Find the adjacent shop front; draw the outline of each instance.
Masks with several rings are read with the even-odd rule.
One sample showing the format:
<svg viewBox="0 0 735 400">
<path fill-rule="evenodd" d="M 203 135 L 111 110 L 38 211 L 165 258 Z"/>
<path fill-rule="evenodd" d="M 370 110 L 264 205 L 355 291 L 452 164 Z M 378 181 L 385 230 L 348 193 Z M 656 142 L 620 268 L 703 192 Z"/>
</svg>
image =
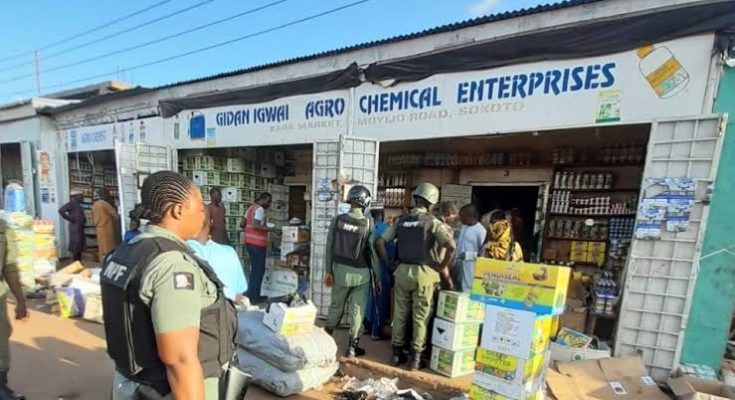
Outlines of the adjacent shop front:
<svg viewBox="0 0 735 400">
<path fill-rule="evenodd" d="M 209 202 L 211 188 L 221 189 L 226 215 L 226 226 L 229 242 L 235 246 L 248 269 L 247 253 L 243 246 L 241 222 L 249 206 L 264 192 L 270 192 L 274 198 L 267 215 L 274 228 L 280 229 L 285 226 L 311 226 L 311 241 L 305 236 L 292 237 L 272 235 L 262 293 L 272 296 L 287 293 L 291 288 L 306 293 L 310 285 L 313 300 L 321 314 L 326 314 L 330 302 L 328 289 L 323 288 L 324 254 L 327 228 L 337 209 L 341 189 L 350 182 L 361 182 L 375 189 L 377 162 L 376 140 L 362 141 L 346 136 L 348 132 L 351 94 L 348 89 L 311 95 L 294 96 L 257 104 L 235 104 L 197 109 L 185 109 L 165 120 L 166 139 L 177 151 L 179 171 L 192 178 L 201 189 L 205 201 Z M 302 257 L 288 258 L 288 254 L 306 254 L 309 249 L 310 259 Z"/>
<path fill-rule="evenodd" d="M 693 285 L 697 276 L 698 245 L 707 222 L 708 207 L 703 197 L 704 189 L 715 180 L 723 132 L 720 116 L 707 113 L 712 107 L 711 57 L 714 35 L 708 34 L 657 43 L 634 50 L 599 57 L 508 66 L 487 70 L 435 75 L 417 82 L 385 87 L 366 83 L 355 89 L 353 136 L 380 140 L 380 170 L 377 199 L 385 204 L 389 218 L 402 214 L 410 207 L 412 187 L 420 182 L 429 181 L 442 188 L 442 199 L 464 204 L 473 203 L 483 214 L 499 208 L 511 213 L 525 260 L 573 267 L 577 293 L 570 294 L 569 304 L 576 306 L 564 322 L 610 342 L 616 355 L 641 351 L 654 377 L 663 378 L 678 364 Z"/>
</svg>

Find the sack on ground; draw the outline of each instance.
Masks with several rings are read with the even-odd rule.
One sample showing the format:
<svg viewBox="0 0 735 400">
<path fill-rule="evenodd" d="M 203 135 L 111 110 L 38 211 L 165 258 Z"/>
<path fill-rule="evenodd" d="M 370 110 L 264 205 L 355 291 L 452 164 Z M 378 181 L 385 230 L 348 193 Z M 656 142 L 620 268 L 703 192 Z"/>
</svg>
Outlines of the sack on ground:
<svg viewBox="0 0 735 400">
<path fill-rule="evenodd" d="M 288 396 L 320 387 L 330 379 L 337 371 L 339 365 L 336 361 L 331 365 L 327 367 L 315 367 L 293 372 L 284 372 L 274 366 L 254 355 L 242 347 L 238 347 L 237 354 L 241 369 L 252 376 L 252 382 L 261 387 L 279 396 Z"/>
<path fill-rule="evenodd" d="M 315 327 L 310 333 L 292 336 L 284 336 L 273 332 L 262 323 L 264 312 L 259 310 L 251 310 L 238 313 L 239 328 L 237 343 L 255 355 L 281 370 L 289 372 L 316 367 L 327 367 L 333 365 L 337 360 L 336 355 L 338 350 L 334 339 L 322 329 Z"/>
</svg>

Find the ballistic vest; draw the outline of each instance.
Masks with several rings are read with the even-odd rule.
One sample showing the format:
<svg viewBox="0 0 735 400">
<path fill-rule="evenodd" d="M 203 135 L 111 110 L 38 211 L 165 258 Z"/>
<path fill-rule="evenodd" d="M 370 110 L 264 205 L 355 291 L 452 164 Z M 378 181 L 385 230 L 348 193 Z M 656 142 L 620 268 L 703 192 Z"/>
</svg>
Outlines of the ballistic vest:
<svg viewBox="0 0 735 400">
<path fill-rule="evenodd" d="M 347 214 L 336 216 L 336 221 L 333 236 L 333 260 L 338 263 L 358 268 L 368 268 L 370 265 L 370 258 L 368 249 L 369 241 L 369 218 L 359 219 L 355 218 Z"/>
<path fill-rule="evenodd" d="M 397 260 L 401 263 L 419 265 L 426 265 L 435 267 L 439 260 L 435 260 L 431 252 L 435 244 L 435 236 L 432 230 L 433 221 L 435 217 L 429 214 L 422 214 L 418 215 L 411 215 L 401 218 L 397 221 L 396 232 L 396 254 Z"/>
</svg>

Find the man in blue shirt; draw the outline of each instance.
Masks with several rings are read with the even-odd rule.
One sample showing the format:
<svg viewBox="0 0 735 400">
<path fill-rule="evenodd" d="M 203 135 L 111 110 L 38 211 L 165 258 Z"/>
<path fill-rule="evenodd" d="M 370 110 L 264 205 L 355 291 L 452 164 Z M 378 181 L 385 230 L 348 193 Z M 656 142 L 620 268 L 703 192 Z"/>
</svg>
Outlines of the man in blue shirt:
<svg viewBox="0 0 735 400">
<path fill-rule="evenodd" d="M 223 290 L 226 297 L 237 304 L 242 303 L 245 298 L 244 294 L 247 290 L 247 284 L 243 268 L 236 252 L 233 247 L 220 244 L 210 240 L 211 218 L 208 212 L 205 212 L 204 224 L 202 229 L 196 239 L 187 241 L 190 248 L 194 251 L 195 255 L 203 260 L 208 262 L 224 286 Z"/>
</svg>

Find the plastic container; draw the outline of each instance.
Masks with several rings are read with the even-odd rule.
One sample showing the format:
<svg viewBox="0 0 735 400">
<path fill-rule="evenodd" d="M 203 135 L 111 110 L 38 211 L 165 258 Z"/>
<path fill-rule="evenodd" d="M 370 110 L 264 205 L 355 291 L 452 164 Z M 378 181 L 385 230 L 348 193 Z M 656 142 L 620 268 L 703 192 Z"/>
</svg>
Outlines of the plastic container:
<svg viewBox="0 0 735 400">
<path fill-rule="evenodd" d="M 20 184 L 16 183 L 11 183 L 6 186 L 5 190 L 4 201 L 5 207 L 5 211 L 10 212 L 21 212 L 25 211 L 26 205 L 25 193 L 24 189 Z"/>
</svg>

